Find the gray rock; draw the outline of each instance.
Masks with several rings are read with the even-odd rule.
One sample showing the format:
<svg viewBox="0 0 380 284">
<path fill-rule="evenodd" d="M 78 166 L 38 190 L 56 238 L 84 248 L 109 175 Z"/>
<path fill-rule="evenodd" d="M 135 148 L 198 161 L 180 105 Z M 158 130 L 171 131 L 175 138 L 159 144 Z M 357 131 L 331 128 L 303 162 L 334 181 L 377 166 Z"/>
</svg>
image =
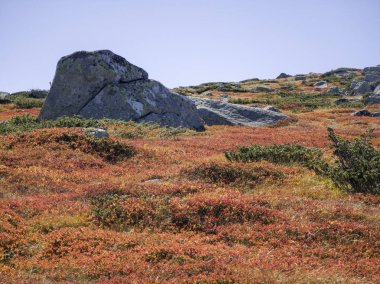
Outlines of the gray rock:
<svg viewBox="0 0 380 284">
<path fill-rule="evenodd" d="M 245 83 L 253 81 L 259 81 L 259 79 L 257 78 L 251 78 L 253 79 L 248 79 L 240 81 L 239 83 Z"/>
<path fill-rule="evenodd" d="M 281 73 L 276 79 L 282 79 L 292 77 L 291 75 L 285 73 Z"/>
<path fill-rule="evenodd" d="M 367 104 L 380 104 L 380 94 L 371 94 L 369 95 L 364 97 L 364 103 Z"/>
<path fill-rule="evenodd" d="M 205 92 L 200 95 L 210 97 L 212 96 L 212 93 L 210 92 Z"/>
<path fill-rule="evenodd" d="M 299 74 L 295 75 L 295 80 L 297 81 L 301 81 L 302 79 L 302 81 L 306 80 L 306 76 L 302 74 Z"/>
<path fill-rule="evenodd" d="M 344 88 L 340 88 L 335 86 L 333 87 L 331 87 L 328 92 L 329 95 L 340 95 L 344 94 L 345 90 Z"/>
<path fill-rule="evenodd" d="M 197 113 L 195 105 L 191 100 L 184 96 L 171 92 L 165 87 L 157 81 L 147 79 L 145 80 L 139 80 L 128 83 L 109 84 L 96 95 L 78 114 L 83 117 L 96 119 L 107 118 L 122 120 L 126 121 L 131 120 L 138 122 L 147 122 L 160 124 L 162 126 L 183 127 L 200 130 L 203 128 L 203 122 Z"/>
<path fill-rule="evenodd" d="M 123 58 L 107 50 L 91 52 L 78 52 L 62 58 L 58 63 L 56 74 L 51 89 L 40 113 L 40 119 L 54 119 L 61 116 L 70 116 L 77 115 L 87 118 L 94 118 L 98 119 L 105 118 L 155 123 L 165 126 L 184 127 L 199 130 L 203 130 L 203 122 L 198 114 L 194 103 L 186 97 L 170 91 L 159 82 L 148 79 L 148 74 L 142 69 L 128 62 Z"/>
<path fill-rule="evenodd" d="M 56 73 L 50 90 L 40 114 L 40 119 L 55 119 L 61 116 L 70 116 L 78 114 L 83 107 L 87 104 L 104 88 L 108 85 L 121 82 L 125 83 L 141 79 L 148 79 L 148 74 L 144 70 L 128 62 L 123 58 L 107 50 L 91 52 L 80 51 L 64 57 L 60 59 L 57 65 Z"/>
<path fill-rule="evenodd" d="M 354 81 L 351 83 L 350 90 L 350 95 L 362 95 L 367 93 L 371 91 L 371 88 L 367 81 Z"/>
<path fill-rule="evenodd" d="M 318 81 L 320 82 L 316 82 L 313 86 L 318 89 L 322 89 L 327 88 L 327 81 Z"/>
<path fill-rule="evenodd" d="M 341 105 L 347 103 L 355 102 L 359 102 L 360 100 L 361 99 L 353 98 L 341 98 L 343 99 L 339 99 L 334 102 L 337 105 Z"/>
<path fill-rule="evenodd" d="M 379 85 L 374 89 L 373 94 L 376 95 L 380 95 L 380 85 Z"/>
<path fill-rule="evenodd" d="M 10 95 L 10 93 L 4 92 L 0 92 L 0 99 L 3 99 Z"/>
<path fill-rule="evenodd" d="M 106 130 L 97 128 L 86 128 L 85 131 L 86 135 L 98 138 L 108 138 L 109 136 L 108 132 Z"/>
<path fill-rule="evenodd" d="M 286 115 L 276 112 L 260 108 L 244 106 L 235 104 L 220 102 L 222 101 L 199 99 L 200 98 L 191 97 L 197 106 L 198 112 L 207 125 L 232 125 L 255 126 L 265 126 L 273 124 L 282 119 L 289 118 Z"/>
<path fill-rule="evenodd" d="M 354 116 L 371 116 L 371 114 L 368 110 L 362 109 L 364 110 L 360 110 L 355 112 L 350 115 Z"/>
<path fill-rule="evenodd" d="M 227 94 L 220 94 L 219 97 L 222 98 L 228 98 L 231 97 Z"/>
<path fill-rule="evenodd" d="M 374 117 L 380 117 L 380 112 L 374 112 L 374 114 L 373 112 L 371 116 Z"/>
<path fill-rule="evenodd" d="M 280 112 L 281 111 L 277 108 L 273 106 L 267 106 L 262 109 L 276 112 Z"/>
<path fill-rule="evenodd" d="M 275 89 L 267 87 L 262 86 L 258 86 L 254 88 L 250 91 L 255 92 L 267 92 L 265 93 L 274 92 L 275 90 Z"/>
<path fill-rule="evenodd" d="M 370 82 L 375 82 L 380 80 L 380 68 L 379 66 L 375 66 L 373 67 L 368 67 L 364 68 L 363 72 L 365 77 L 365 81 Z"/>
</svg>

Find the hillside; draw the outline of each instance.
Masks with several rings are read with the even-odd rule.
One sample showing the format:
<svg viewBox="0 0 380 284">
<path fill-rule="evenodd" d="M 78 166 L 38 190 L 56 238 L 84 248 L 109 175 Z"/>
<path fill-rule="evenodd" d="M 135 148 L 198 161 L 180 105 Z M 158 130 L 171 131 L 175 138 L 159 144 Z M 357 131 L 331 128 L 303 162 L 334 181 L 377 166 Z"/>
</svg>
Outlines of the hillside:
<svg viewBox="0 0 380 284">
<path fill-rule="evenodd" d="M 328 137 L 327 127 L 333 128 L 340 141 L 353 141 L 368 130 L 373 129 L 371 142 L 374 148 L 368 146 L 362 156 L 378 151 L 380 144 L 380 105 L 376 100 L 378 81 L 373 67 L 364 70 L 343 68 L 320 74 L 313 73 L 268 80 L 251 79 L 239 82 L 211 83 L 173 89 L 179 94 L 262 108 L 271 106 L 290 117 L 271 126 L 257 127 L 220 125 L 208 126 L 202 131 L 115 120 L 67 118 L 43 122 L 36 120 L 47 93 L 35 90 L 6 95 L 0 98 L 0 262 L 0 283 L 66 282 L 135 283 L 374 283 L 380 282 L 380 209 L 379 168 L 371 169 L 375 181 L 357 187 L 336 182 L 333 176 L 318 174 L 308 163 L 322 160 L 331 165 L 337 160 Z M 288 144 L 293 147 L 277 149 L 262 147 L 261 159 L 238 159 L 238 146 L 268 146 Z M 110 137 L 98 138 L 92 136 L 93 128 L 106 130 Z M 362 108 L 370 112 L 363 115 L 351 115 Z"/>
</svg>

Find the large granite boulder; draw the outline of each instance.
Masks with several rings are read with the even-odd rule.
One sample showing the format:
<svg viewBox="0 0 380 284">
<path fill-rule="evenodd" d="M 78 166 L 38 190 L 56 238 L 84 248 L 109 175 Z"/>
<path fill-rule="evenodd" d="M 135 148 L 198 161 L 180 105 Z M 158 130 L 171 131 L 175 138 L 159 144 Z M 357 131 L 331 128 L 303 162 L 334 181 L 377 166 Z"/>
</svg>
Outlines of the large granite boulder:
<svg viewBox="0 0 380 284">
<path fill-rule="evenodd" d="M 82 51 L 74 53 L 59 60 L 53 82 L 50 91 L 42 108 L 39 118 L 43 120 L 50 119 L 55 119 L 61 116 L 70 116 L 79 115 L 86 118 L 106 118 L 158 123 L 163 126 L 184 127 L 198 130 L 203 129 L 203 122 L 196 110 L 195 104 L 184 96 L 171 92 L 160 83 L 149 79 L 147 72 L 108 50 L 89 52 Z"/>
<path fill-rule="evenodd" d="M 255 126 L 265 126 L 273 124 L 280 120 L 288 118 L 287 115 L 277 112 L 260 108 L 244 106 L 236 104 L 233 104 L 215 100 L 201 99 L 192 97 L 191 99 L 195 102 L 198 112 L 207 125 L 232 125 Z"/>
</svg>

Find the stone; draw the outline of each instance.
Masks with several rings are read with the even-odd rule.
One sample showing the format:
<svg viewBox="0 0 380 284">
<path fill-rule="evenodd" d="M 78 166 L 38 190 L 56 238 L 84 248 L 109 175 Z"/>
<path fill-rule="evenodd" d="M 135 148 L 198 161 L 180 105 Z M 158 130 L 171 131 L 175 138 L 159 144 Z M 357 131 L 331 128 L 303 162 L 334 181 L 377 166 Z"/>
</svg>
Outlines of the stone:
<svg viewBox="0 0 380 284">
<path fill-rule="evenodd" d="M 83 51 L 74 53 L 59 60 L 55 76 L 50 90 L 39 116 L 40 120 L 53 119 L 63 116 L 72 116 L 77 115 L 87 118 L 100 119 L 104 118 L 126 120 L 132 120 L 138 122 L 146 122 L 158 124 L 162 126 L 183 127 L 198 130 L 204 129 L 202 120 L 198 114 L 195 105 L 191 100 L 184 96 L 170 91 L 157 81 L 149 80 L 147 72 L 108 50 L 102 50 L 93 52 L 87 52 Z"/>
<path fill-rule="evenodd" d="M 205 92 L 200 95 L 204 96 L 211 97 L 213 94 L 210 92 Z"/>
<path fill-rule="evenodd" d="M 0 99 L 4 99 L 8 96 L 11 94 L 6 92 L 1 92 L 0 90 Z"/>
<path fill-rule="evenodd" d="M 350 95 L 362 95 L 367 93 L 371 91 L 371 88 L 367 81 L 356 81 L 356 80 L 352 82 L 350 86 Z"/>
<path fill-rule="evenodd" d="M 256 81 L 260 81 L 259 80 L 258 78 L 251 78 L 253 79 L 248 79 L 240 81 L 239 83 L 244 83 Z"/>
<path fill-rule="evenodd" d="M 380 81 L 380 68 L 379 66 L 376 66 L 372 67 L 367 67 L 363 69 L 363 72 L 365 77 L 365 81 L 370 82 L 370 83 L 373 82 Z"/>
<path fill-rule="evenodd" d="M 231 97 L 227 94 L 220 94 L 219 97 L 222 98 L 228 98 Z"/>
<path fill-rule="evenodd" d="M 371 116 L 371 114 L 368 110 L 362 109 L 364 110 L 360 110 L 355 112 L 350 115 L 354 116 Z"/>
<path fill-rule="evenodd" d="M 360 100 L 361 99 L 353 98 L 341 98 L 343 99 L 339 99 L 334 102 L 337 105 L 341 105 L 346 103 L 359 102 Z"/>
<path fill-rule="evenodd" d="M 101 51 L 90 52 L 80 51 L 64 57 L 60 59 L 57 65 L 56 72 L 52 85 L 40 114 L 40 119 L 54 119 L 61 116 L 72 116 L 78 114 L 82 108 L 86 106 L 100 91 L 110 84 L 121 83 L 125 83 L 148 78 L 148 74 L 142 69 L 128 62 L 123 58 L 107 50 L 99 50 Z"/>
<path fill-rule="evenodd" d="M 152 80 L 146 79 L 127 83 L 109 84 L 104 88 L 85 106 L 80 111 L 78 115 L 84 117 L 98 119 L 106 118 L 129 121 L 130 120 L 143 123 L 154 123 L 162 126 L 183 127 L 199 130 L 203 130 L 203 123 L 200 117 L 197 113 L 195 105 L 191 100 L 184 96 L 171 92 L 159 82 Z"/>
<path fill-rule="evenodd" d="M 331 87 L 328 91 L 327 93 L 330 95 L 340 95 L 344 94 L 345 90 L 344 88 L 340 88 L 335 86 L 333 87 Z"/>
<path fill-rule="evenodd" d="M 371 116 L 374 117 L 380 117 L 380 112 L 374 112 L 374 114 L 373 112 Z"/>
<path fill-rule="evenodd" d="M 207 125 L 232 125 L 255 126 L 264 126 L 271 125 L 280 120 L 288 118 L 288 116 L 277 112 L 260 108 L 239 105 L 237 104 L 227 103 L 215 100 L 209 100 L 192 97 L 191 98 L 197 106 L 198 112 Z"/>
<path fill-rule="evenodd" d="M 85 129 L 86 136 L 91 136 L 97 138 L 108 138 L 109 136 L 108 132 L 104 129 L 94 128 L 89 128 Z"/>
<path fill-rule="evenodd" d="M 299 74 L 295 75 L 295 80 L 298 81 L 302 81 L 306 80 L 306 76 L 302 74 Z"/>
<path fill-rule="evenodd" d="M 328 87 L 327 81 L 318 81 L 320 82 L 316 82 L 313 86 L 318 89 L 322 89 L 327 88 L 327 85 Z"/>
<path fill-rule="evenodd" d="M 281 73 L 279 76 L 278 75 L 276 79 L 282 79 L 292 77 L 291 75 L 285 73 Z"/>
<path fill-rule="evenodd" d="M 365 104 L 380 104 L 380 94 L 371 94 L 367 96 L 365 96 L 363 100 Z"/>
<path fill-rule="evenodd" d="M 262 86 L 258 86 L 254 88 L 250 91 L 255 92 L 267 92 L 265 93 L 274 92 L 275 90 L 275 89 L 267 87 Z"/>
<path fill-rule="evenodd" d="M 281 111 L 277 108 L 273 106 L 267 106 L 262 109 L 276 112 L 280 112 Z"/>
<path fill-rule="evenodd" d="M 376 95 L 380 95 L 380 84 L 374 89 L 373 94 Z"/>
</svg>

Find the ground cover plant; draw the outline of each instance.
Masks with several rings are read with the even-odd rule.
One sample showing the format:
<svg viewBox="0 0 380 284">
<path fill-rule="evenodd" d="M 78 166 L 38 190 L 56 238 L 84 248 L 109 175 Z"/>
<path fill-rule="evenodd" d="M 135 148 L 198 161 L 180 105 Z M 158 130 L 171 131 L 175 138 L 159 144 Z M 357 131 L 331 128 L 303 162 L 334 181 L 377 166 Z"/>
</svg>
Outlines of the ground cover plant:
<svg viewBox="0 0 380 284">
<path fill-rule="evenodd" d="M 321 99 L 319 106 L 303 111 L 297 106 L 282 109 L 293 121 L 269 127 L 212 126 L 201 132 L 130 122 L 74 118 L 61 118 L 55 121 L 38 121 L 39 108 L 16 109 L 13 103 L 0 104 L 0 266 L 0 283 L 7 283 L 255 283 L 376 283 L 380 281 L 380 197 L 378 193 L 380 130 L 378 117 L 357 117 L 350 115 L 355 109 L 324 104 Z M 280 99 L 279 91 L 268 94 L 250 92 L 257 85 L 266 85 L 276 88 L 286 85 L 299 95 L 315 92 L 313 97 L 305 96 L 305 105 L 324 92 L 312 90 L 306 83 L 289 79 L 266 81 L 251 80 L 237 84 L 206 84 L 194 90 L 211 92 L 215 100 L 223 91 L 214 90 L 219 87 L 231 90 L 240 86 L 240 91 L 228 91 L 232 100 L 242 98 L 253 100 L 258 98 Z M 107 129 L 110 137 L 99 139 L 86 135 L 86 128 Z M 379 109 L 378 104 L 365 107 L 373 113 Z M 336 77 L 329 73 L 326 78 L 335 84 Z M 316 74 L 311 80 L 321 79 Z M 362 136 L 368 128 L 373 130 Z"/>
</svg>

